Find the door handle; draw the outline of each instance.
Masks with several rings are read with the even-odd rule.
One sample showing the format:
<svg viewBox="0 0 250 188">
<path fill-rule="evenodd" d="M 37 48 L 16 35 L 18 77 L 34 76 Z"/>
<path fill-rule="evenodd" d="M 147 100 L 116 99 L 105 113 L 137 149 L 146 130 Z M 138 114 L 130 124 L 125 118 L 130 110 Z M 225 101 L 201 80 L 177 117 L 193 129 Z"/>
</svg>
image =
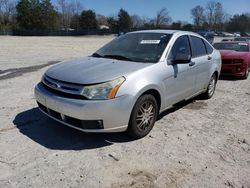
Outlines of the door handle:
<svg viewBox="0 0 250 188">
<path fill-rule="evenodd" d="M 211 60 L 213 58 L 210 56 L 208 56 L 208 60 Z"/>
<path fill-rule="evenodd" d="M 195 62 L 191 62 L 190 61 L 189 66 L 194 66 L 195 64 Z"/>
</svg>

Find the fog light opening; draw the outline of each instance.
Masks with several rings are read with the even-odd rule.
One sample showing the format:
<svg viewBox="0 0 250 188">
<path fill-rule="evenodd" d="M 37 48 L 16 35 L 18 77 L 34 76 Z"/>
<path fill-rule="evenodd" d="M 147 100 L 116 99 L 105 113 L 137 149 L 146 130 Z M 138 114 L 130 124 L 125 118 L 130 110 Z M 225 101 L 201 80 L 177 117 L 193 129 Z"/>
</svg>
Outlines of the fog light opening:
<svg viewBox="0 0 250 188">
<path fill-rule="evenodd" d="M 99 120 L 100 121 L 97 121 L 99 125 L 99 129 L 103 129 L 104 128 L 103 125 L 103 121 Z"/>
</svg>

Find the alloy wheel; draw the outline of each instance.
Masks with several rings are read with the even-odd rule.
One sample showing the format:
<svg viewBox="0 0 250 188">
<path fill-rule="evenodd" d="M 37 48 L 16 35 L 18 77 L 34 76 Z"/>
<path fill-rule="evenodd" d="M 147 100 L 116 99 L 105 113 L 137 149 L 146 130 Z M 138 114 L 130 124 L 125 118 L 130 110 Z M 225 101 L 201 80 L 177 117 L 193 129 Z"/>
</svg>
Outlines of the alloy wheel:
<svg viewBox="0 0 250 188">
<path fill-rule="evenodd" d="M 208 88 L 208 95 L 211 96 L 212 96 L 215 90 L 216 82 L 215 78 L 213 75 L 209 83 Z"/>
<path fill-rule="evenodd" d="M 137 122 L 137 126 L 140 131 L 144 131 L 151 127 L 151 126 L 154 122 L 154 121 L 156 110 L 154 106 L 153 102 L 149 101 L 145 101 L 140 107 L 138 111 L 138 112 L 136 120 Z"/>
<path fill-rule="evenodd" d="M 247 68 L 245 75 L 246 73 L 246 77 L 248 77 L 249 73 L 249 68 Z"/>
</svg>

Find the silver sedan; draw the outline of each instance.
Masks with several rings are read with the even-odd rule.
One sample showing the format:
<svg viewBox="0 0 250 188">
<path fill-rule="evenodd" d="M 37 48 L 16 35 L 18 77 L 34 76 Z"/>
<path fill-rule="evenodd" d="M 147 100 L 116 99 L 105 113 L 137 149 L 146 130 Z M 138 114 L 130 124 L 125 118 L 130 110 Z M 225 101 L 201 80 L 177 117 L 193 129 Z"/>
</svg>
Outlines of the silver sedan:
<svg viewBox="0 0 250 188">
<path fill-rule="evenodd" d="M 145 136 L 150 132 L 154 125 L 158 114 L 169 108 L 173 105 L 181 101 L 189 99 L 195 96 L 200 95 L 207 99 L 213 96 L 221 68 L 221 58 L 220 53 L 211 46 L 204 38 L 197 34 L 191 32 L 162 30 L 148 30 L 128 33 L 115 39 L 88 57 L 83 58 L 61 63 L 49 68 L 43 76 L 42 81 L 35 86 L 35 97 L 41 111 L 52 118 L 70 127 L 86 132 L 121 132 L 125 131 L 135 138 L 140 138 Z"/>
</svg>

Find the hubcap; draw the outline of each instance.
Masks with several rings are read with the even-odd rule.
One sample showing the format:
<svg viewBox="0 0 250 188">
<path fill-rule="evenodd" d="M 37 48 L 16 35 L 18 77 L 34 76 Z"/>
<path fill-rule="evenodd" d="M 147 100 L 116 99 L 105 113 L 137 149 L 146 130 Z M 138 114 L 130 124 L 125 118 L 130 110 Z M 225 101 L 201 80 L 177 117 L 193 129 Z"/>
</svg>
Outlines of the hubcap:
<svg viewBox="0 0 250 188">
<path fill-rule="evenodd" d="M 147 101 L 143 103 L 139 109 L 137 116 L 137 125 L 139 129 L 143 131 L 145 130 L 153 123 L 155 114 L 155 109 L 153 103 L 151 101 Z"/>
<path fill-rule="evenodd" d="M 209 96 L 212 96 L 214 92 L 215 88 L 215 84 L 216 82 L 213 76 L 212 79 L 210 81 L 208 88 L 208 92 Z"/>
</svg>

